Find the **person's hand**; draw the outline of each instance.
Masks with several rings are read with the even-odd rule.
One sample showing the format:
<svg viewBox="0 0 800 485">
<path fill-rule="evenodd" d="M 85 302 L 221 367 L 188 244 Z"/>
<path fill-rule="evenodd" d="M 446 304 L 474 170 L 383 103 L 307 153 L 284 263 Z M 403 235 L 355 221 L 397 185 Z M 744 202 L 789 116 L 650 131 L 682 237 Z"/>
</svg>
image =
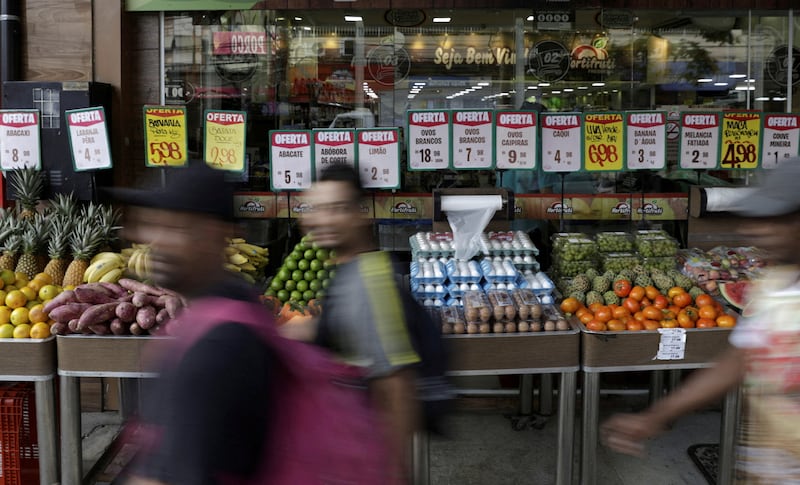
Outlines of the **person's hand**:
<svg viewBox="0 0 800 485">
<path fill-rule="evenodd" d="M 667 425 L 655 416 L 645 413 L 638 414 L 618 414 L 614 415 L 602 424 L 600 430 L 600 436 L 603 443 L 614 451 L 636 456 L 644 456 L 644 441 L 665 431 Z"/>
</svg>

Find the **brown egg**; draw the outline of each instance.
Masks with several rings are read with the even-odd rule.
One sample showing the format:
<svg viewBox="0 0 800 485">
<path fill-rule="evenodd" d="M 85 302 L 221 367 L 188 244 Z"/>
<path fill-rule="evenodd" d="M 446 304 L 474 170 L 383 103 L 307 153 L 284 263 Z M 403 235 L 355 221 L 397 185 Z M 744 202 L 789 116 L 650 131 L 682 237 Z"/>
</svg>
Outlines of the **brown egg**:
<svg viewBox="0 0 800 485">
<path fill-rule="evenodd" d="M 453 325 L 452 325 L 448 323 L 443 323 L 442 326 L 442 334 L 452 334 L 454 329 L 453 330 Z"/>
<path fill-rule="evenodd" d="M 556 329 L 560 331 L 565 331 L 570 329 L 570 327 L 567 321 L 563 319 L 559 319 L 556 323 Z"/>
<path fill-rule="evenodd" d="M 530 331 L 534 332 L 538 332 L 542 331 L 543 327 L 541 322 L 537 321 L 533 321 L 535 322 L 530 323 Z"/>
<path fill-rule="evenodd" d="M 465 332 L 465 324 L 463 323 L 457 323 L 453 325 L 453 332 L 456 334 L 464 334 Z"/>
<path fill-rule="evenodd" d="M 467 333 L 470 334 L 475 334 L 479 332 L 479 329 L 478 324 L 474 323 L 468 323 L 467 326 Z"/>
<path fill-rule="evenodd" d="M 486 323 L 481 323 L 479 326 L 479 330 L 481 334 L 486 334 L 490 333 L 491 329 L 491 328 L 490 324 Z"/>
<path fill-rule="evenodd" d="M 518 323 L 518 331 L 521 332 L 528 332 L 530 329 L 530 325 L 527 321 L 522 321 Z"/>
<path fill-rule="evenodd" d="M 515 333 L 517 330 L 517 324 L 514 322 L 507 322 L 505 325 L 505 332 L 508 333 Z"/>
<path fill-rule="evenodd" d="M 554 321 L 550 320 L 549 320 L 544 323 L 544 330 L 547 331 L 554 331 L 556 328 L 556 324 Z"/>
<path fill-rule="evenodd" d="M 505 325 L 501 322 L 495 322 L 493 326 L 493 332 L 496 333 L 504 333 Z"/>
</svg>

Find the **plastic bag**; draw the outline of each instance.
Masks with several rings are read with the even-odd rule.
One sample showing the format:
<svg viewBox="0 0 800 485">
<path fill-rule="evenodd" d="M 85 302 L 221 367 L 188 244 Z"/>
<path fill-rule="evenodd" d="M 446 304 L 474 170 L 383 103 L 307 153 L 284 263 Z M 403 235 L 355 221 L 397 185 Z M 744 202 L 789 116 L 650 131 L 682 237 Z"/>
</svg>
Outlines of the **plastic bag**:
<svg viewBox="0 0 800 485">
<path fill-rule="evenodd" d="M 481 239 L 481 235 L 484 229 L 493 216 L 496 210 L 493 206 L 488 208 L 465 210 L 452 210 L 447 212 L 447 217 L 452 230 L 455 244 L 455 258 L 462 260 L 466 260 L 471 258 L 480 252 L 482 248 L 480 243 Z"/>
</svg>

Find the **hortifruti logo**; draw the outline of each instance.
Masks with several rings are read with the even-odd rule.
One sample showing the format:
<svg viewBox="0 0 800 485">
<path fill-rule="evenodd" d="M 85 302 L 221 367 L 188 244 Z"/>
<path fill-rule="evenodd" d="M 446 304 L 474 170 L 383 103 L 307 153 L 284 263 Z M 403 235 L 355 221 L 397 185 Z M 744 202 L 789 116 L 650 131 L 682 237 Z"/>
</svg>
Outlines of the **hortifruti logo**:
<svg viewBox="0 0 800 485">
<path fill-rule="evenodd" d="M 264 213 L 266 210 L 265 206 L 256 200 L 248 200 L 244 202 L 239 206 L 239 212 L 248 213 Z"/>
<path fill-rule="evenodd" d="M 663 215 L 664 211 L 663 207 L 660 206 L 653 202 L 647 202 L 641 207 L 637 208 L 637 214 L 654 215 Z"/>
<path fill-rule="evenodd" d="M 552 203 L 546 210 L 546 213 L 551 214 L 573 214 L 573 208 L 565 203 L 563 205 L 560 201 Z"/>
<path fill-rule="evenodd" d="M 393 206 L 390 210 L 391 213 L 398 214 L 418 214 L 418 208 L 410 201 L 400 201 Z"/>
<path fill-rule="evenodd" d="M 291 211 L 294 213 L 299 214 L 306 214 L 311 212 L 312 210 L 312 205 L 307 202 L 301 202 L 292 207 Z"/>
<path fill-rule="evenodd" d="M 611 208 L 611 214 L 616 215 L 627 215 L 631 214 L 631 205 L 627 202 L 618 202 L 614 207 Z"/>
</svg>

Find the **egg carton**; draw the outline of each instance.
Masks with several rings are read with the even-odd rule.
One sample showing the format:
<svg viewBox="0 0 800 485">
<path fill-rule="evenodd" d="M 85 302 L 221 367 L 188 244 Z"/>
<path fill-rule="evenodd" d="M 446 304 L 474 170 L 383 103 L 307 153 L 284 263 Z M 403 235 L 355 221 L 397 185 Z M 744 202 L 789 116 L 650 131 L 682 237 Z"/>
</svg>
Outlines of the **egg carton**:
<svg viewBox="0 0 800 485">
<path fill-rule="evenodd" d="M 444 298 L 448 294 L 447 290 L 443 284 L 421 283 L 411 279 L 410 288 L 412 295 L 419 299 L 420 298 L 424 299 L 429 298 Z"/>
<path fill-rule="evenodd" d="M 504 256 L 537 256 L 539 252 L 526 233 L 519 231 L 509 231 L 505 232 L 494 232 L 482 233 L 481 238 L 482 246 L 485 246 L 489 254 L 493 256 L 497 255 Z"/>
<path fill-rule="evenodd" d="M 463 282 L 459 283 L 451 283 L 446 286 L 449 296 L 459 298 L 463 296 L 464 292 L 472 290 L 480 290 L 481 286 L 477 283 L 472 283 Z"/>
<path fill-rule="evenodd" d="M 531 290 L 538 296 L 552 295 L 555 290 L 555 285 L 551 279 L 543 272 L 540 271 L 535 273 L 531 271 L 521 276 L 517 281 L 517 286 L 521 288 L 526 288 Z"/>
<path fill-rule="evenodd" d="M 531 255 L 527 255 L 501 256 L 497 255 L 495 256 L 489 256 L 485 259 L 490 259 L 494 262 L 510 261 L 517 270 L 531 269 L 535 271 L 539 271 L 540 265 L 538 261 Z"/>
<path fill-rule="evenodd" d="M 447 271 L 442 261 L 427 261 L 426 262 L 414 261 L 410 263 L 410 277 L 412 282 L 416 282 L 420 284 L 433 284 L 440 285 L 444 284 L 447 278 Z"/>
<path fill-rule="evenodd" d="M 451 259 L 446 265 L 447 276 L 451 282 L 459 284 L 464 283 L 470 284 L 473 283 L 479 283 L 483 277 L 481 266 L 475 261 L 462 261 Z"/>
<path fill-rule="evenodd" d="M 429 309 L 446 306 L 445 298 L 440 298 L 420 297 L 414 296 L 417 300 L 424 308 Z"/>
<path fill-rule="evenodd" d="M 519 274 L 511 261 L 504 261 L 500 262 L 491 260 L 487 258 L 481 261 L 480 263 L 484 278 L 491 283 L 503 282 L 504 283 L 516 281 Z"/>
<path fill-rule="evenodd" d="M 511 282 L 491 282 L 487 281 L 482 285 L 482 289 L 486 292 L 500 290 L 514 290 L 519 287 L 517 281 Z"/>
</svg>

